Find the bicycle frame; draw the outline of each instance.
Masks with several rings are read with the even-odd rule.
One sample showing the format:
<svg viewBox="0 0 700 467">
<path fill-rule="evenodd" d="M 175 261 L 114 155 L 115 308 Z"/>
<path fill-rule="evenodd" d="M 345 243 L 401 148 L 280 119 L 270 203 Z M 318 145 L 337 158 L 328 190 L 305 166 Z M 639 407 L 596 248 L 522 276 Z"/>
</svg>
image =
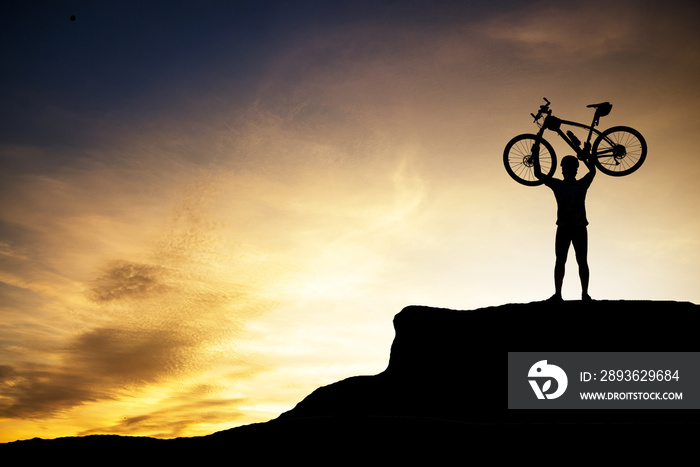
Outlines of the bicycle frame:
<svg viewBox="0 0 700 467">
<path fill-rule="evenodd" d="M 541 113 L 545 113 L 546 117 L 537 134 L 538 138 L 537 145 L 539 145 L 539 140 L 543 139 L 543 135 L 546 130 L 554 131 L 574 150 L 578 158 L 582 159 L 590 155 L 592 134 L 599 135 L 602 133 L 595 128 L 599 118 L 597 111 L 594 116 L 591 125 L 587 125 L 572 121 L 561 119 L 552 115 L 549 109 L 541 109 Z M 581 147 L 581 143 L 575 135 L 570 130 L 566 134 L 561 130 L 562 125 L 566 126 L 583 128 L 588 131 L 586 142 Z M 539 117 L 535 117 L 535 122 L 539 121 Z"/>
<path fill-rule="evenodd" d="M 531 114 L 539 128 L 537 134 L 526 133 L 514 136 L 506 145 L 503 155 L 503 161 L 507 172 L 515 181 L 528 186 L 536 186 L 543 183 L 542 177 L 533 173 L 534 159 L 543 147 L 552 156 L 547 164 L 547 177 L 552 176 L 556 167 L 556 156 L 554 148 L 544 136 L 545 131 L 549 130 L 557 134 L 573 151 L 579 159 L 592 162 L 603 173 L 617 177 L 627 175 L 637 170 L 645 160 L 647 151 L 646 141 L 636 129 L 626 126 L 614 126 L 601 131 L 597 130 L 600 118 L 609 114 L 613 106 L 608 102 L 588 105 L 587 107 L 596 109 L 590 125 L 555 117 L 549 107 L 551 103 L 545 98 L 546 105 L 541 105 L 537 114 Z M 566 130 L 567 127 L 584 129 L 588 133 L 583 144 L 571 130 Z M 540 120 L 544 115 L 544 121 Z"/>
</svg>

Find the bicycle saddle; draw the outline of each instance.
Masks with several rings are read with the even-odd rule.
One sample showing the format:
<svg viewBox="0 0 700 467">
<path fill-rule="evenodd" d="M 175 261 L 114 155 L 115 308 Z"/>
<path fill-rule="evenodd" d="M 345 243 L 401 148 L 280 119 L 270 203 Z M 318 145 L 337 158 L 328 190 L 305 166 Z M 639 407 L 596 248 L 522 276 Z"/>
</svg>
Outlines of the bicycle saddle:
<svg viewBox="0 0 700 467">
<path fill-rule="evenodd" d="M 608 102 L 603 102 L 603 103 L 587 105 L 588 108 L 595 108 L 598 115 L 599 116 L 605 116 L 609 114 L 613 105 Z"/>
</svg>

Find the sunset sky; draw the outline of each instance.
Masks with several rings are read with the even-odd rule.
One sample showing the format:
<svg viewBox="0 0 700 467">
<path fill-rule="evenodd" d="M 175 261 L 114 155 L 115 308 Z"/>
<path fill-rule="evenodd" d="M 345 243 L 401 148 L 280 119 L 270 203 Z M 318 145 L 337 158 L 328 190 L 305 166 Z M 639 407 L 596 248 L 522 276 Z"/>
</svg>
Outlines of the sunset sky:
<svg viewBox="0 0 700 467">
<path fill-rule="evenodd" d="M 625 178 L 598 174 L 587 196 L 592 297 L 603 300 L 674 300 L 700 303 L 700 145 L 700 4 L 696 1 L 401 1 L 8 1 L 2 2 L 0 42 L 0 441 L 107 433 L 160 437 L 196 436 L 275 418 L 320 386 L 355 375 L 379 373 L 386 367 L 394 334 L 391 318 L 408 304 L 467 309 L 547 299 L 552 294 L 556 204 L 549 188 L 518 185 L 504 171 L 501 151 L 513 135 L 537 131 L 530 115 L 547 97 L 556 116 L 590 124 L 590 104 L 607 101 L 614 105 L 600 126 L 628 125 L 642 132 L 650 149 L 643 167 Z M 573 253 L 568 263 L 564 299 L 581 298 Z M 568 152 L 549 135 L 560 157 Z"/>
</svg>

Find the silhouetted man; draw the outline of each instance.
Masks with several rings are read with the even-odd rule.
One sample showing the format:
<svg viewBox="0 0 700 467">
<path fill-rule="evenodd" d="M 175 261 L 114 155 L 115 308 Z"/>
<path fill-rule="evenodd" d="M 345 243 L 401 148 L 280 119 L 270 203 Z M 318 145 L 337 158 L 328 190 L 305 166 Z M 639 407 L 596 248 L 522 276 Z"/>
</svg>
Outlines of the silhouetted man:
<svg viewBox="0 0 700 467">
<path fill-rule="evenodd" d="M 575 179 L 579 166 L 579 159 L 575 156 L 565 156 L 561 162 L 563 180 L 546 176 L 542 173 L 537 153 L 534 159 L 534 174 L 538 179 L 543 180 L 544 184 L 553 190 L 557 203 L 557 226 L 555 245 L 556 262 L 554 271 L 555 293 L 549 300 L 562 301 L 561 292 L 569 248 L 573 244 L 578 265 L 582 291 L 582 300 L 592 300 L 588 293 L 589 275 L 589 268 L 587 260 L 588 240 L 587 228 L 588 222 L 586 217 L 585 202 L 586 193 L 596 174 L 596 167 L 586 158 L 582 160 L 588 169 L 588 173 L 580 179 Z"/>
</svg>

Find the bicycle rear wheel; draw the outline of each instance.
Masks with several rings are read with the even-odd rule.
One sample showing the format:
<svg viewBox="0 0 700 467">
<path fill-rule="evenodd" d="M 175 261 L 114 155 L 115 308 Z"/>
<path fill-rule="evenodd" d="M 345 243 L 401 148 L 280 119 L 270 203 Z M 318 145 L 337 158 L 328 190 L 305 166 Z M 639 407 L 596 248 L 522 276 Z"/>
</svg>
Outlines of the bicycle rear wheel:
<svg viewBox="0 0 700 467">
<path fill-rule="evenodd" d="M 637 170 L 645 160 L 647 152 L 647 146 L 646 142 L 640 133 L 636 130 L 632 128 L 624 126 L 616 126 L 603 131 L 594 142 L 592 148 L 592 154 L 594 163 L 603 173 L 613 176 L 622 176 L 627 175 Z"/>
<path fill-rule="evenodd" d="M 503 160 L 507 173 L 517 182 L 527 186 L 534 186 L 541 185 L 544 181 L 536 177 L 534 173 L 534 166 L 532 152 L 533 146 L 538 139 L 537 135 L 531 134 L 521 134 L 511 139 L 507 144 L 504 150 Z M 556 169 L 556 157 L 555 152 L 551 145 L 546 140 L 539 138 L 540 147 L 539 156 L 541 170 L 545 177 L 551 177 L 554 173 Z"/>
</svg>

